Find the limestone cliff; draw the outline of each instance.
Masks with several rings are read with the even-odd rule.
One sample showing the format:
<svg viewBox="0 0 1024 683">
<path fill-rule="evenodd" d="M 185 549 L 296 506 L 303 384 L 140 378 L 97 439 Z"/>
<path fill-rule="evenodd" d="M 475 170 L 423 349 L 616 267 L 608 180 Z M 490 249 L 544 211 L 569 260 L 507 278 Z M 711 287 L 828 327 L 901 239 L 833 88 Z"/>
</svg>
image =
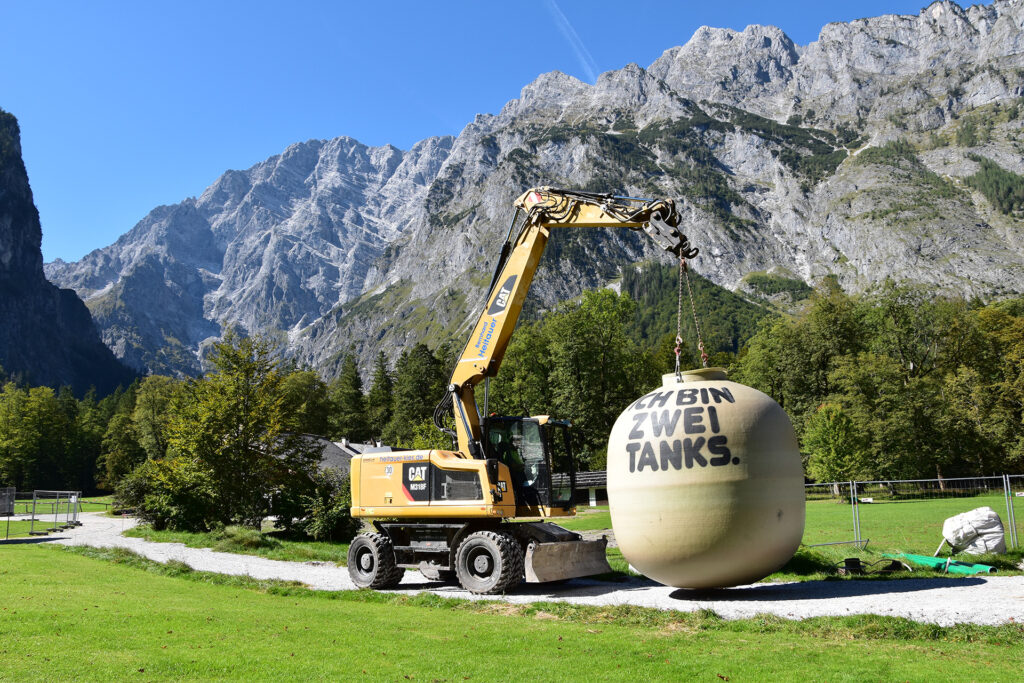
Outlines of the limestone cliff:
<svg viewBox="0 0 1024 683">
<path fill-rule="evenodd" d="M 93 386 L 101 393 L 108 393 L 118 385 L 130 383 L 134 375 L 120 363 L 102 342 L 87 308 L 73 291 L 56 287 L 44 278 L 41 250 L 41 227 L 22 159 L 19 128 L 14 116 L 0 109 L 0 365 L 7 375 L 27 381 L 34 385 L 71 386 L 80 396 Z"/>
</svg>

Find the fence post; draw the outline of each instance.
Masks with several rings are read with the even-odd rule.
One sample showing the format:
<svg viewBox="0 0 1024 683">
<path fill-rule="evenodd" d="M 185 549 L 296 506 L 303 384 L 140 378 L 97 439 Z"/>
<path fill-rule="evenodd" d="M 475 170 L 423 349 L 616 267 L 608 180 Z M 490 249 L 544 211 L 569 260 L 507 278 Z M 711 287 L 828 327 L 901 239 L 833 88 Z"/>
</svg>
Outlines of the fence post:
<svg viewBox="0 0 1024 683">
<path fill-rule="evenodd" d="M 1007 521 L 1010 531 L 1010 540 L 1012 547 L 1016 548 L 1019 544 L 1017 535 L 1012 486 L 1010 480 L 1009 475 L 1003 474 L 1004 493 L 1007 509 Z"/>
<path fill-rule="evenodd" d="M 1009 491 L 1008 491 L 1011 504 L 1011 513 L 1013 517 L 1014 543 L 1016 548 L 1021 548 L 1021 543 L 1018 534 L 1016 519 L 1016 509 L 1014 505 L 1014 498 L 1015 498 L 1013 490 L 1011 476 L 1006 474 L 1008 484 L 1007 484 Z"/>
<path fill-rule="evenodd" d="M 30 520 L 30 529 L 29 534 L 30 536 L 35 535 L 34 530 L 34 526 L 36 515 L 37 493 L 39 493 L 35 490 L 33 491 L 32 508 L 32 512 Z"/>
<path fill-rule="evenodd" d="M 861 526 L 860 513 L 858 490 L 858 483 L 854 481 L 854 493 L 857 517 L 856 520 L 857 527 L 856 532 L 858 541 L 863 543 L 864 539 Z"/>
<path fill-rule="evenodd" d="M 859 511 L 857 501 L 855 482 L 851 481 L 848 481 L 848 485 L 850 493 L 854 532 L 855 545 L 859 546 L 861 538 L 859 519 Z"/>
</svg>

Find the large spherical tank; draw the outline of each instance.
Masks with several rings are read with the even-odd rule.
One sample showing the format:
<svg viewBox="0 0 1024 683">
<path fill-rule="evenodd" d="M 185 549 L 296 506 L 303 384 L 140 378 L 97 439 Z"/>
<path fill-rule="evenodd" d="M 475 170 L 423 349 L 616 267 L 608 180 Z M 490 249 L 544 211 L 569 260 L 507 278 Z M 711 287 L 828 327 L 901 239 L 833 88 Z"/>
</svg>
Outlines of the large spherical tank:
<svg viewBox="0 0 1024 683">
<path fill-rule="evenodd" d="M 764 392 L 727 380 L 724 370 L 713 368 L 663 376 L 663 387 L 637 400 L 620 415 L 611 432 L 608 452 L 607 479 L 612 525 L 622 554 L 636 570 L 663 584 L 684 588 L 728 587 L 753 582 L 777 570 L 793 556 L 802 538 L 805 518 L 803 472 L 795 433 L 786 412 Z"/>
</svg>

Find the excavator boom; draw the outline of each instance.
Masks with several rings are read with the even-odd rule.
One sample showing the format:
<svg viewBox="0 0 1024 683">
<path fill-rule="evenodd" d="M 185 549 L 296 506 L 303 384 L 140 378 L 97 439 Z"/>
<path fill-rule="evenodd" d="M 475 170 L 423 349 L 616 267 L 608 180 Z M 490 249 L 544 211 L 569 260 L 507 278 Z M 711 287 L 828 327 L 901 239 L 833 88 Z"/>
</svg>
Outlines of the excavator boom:
<svg viewBox="0 0 1024 683">
<path fill-rule="evenodd" d="M 444 404 L 451 403 L 454 411 L 458 450 L 474 458 L 484 457 L 480 420 L 475 399 L 475 386 L 486 377 L 496 376 L 522 309 L 523 302 L 535 275 L 542 252 L 553 229 L 622 227 L 644 231 L 662 248 L 680 257 L 691 258 L 697 254 L 679 228 L 680 216 L 672 200 L 644 199 L 541 187 L 529 190 L 515 200 L 516 213 L 494 274 L 486 304 L 452 374 Z M 514 241 L 510 238 L 520 215 L 526 215 Z"/>
</svg>

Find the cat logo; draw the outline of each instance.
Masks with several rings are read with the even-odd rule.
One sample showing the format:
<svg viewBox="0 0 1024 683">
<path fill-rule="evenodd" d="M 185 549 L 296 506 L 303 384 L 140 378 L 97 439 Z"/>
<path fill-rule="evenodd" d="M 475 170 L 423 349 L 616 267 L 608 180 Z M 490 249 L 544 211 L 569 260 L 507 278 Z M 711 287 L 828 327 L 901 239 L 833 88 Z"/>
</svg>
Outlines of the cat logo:
<svg viewBox="0 0 1024 683">
<path fill-rule="evenodd" d="M 512 275 L 503 283 L 490 307 L 487 311 L 487 315 L 496 316 L 504 313 L 510 299 L 517 277 L 517 275 Z"/>
<path fill-rule="evenodd" d="M 427 466 L 413 466 L 408 469 L 408 480 L 411 482 L 420 482 L 425 481 Z"/>
<path fill-rule="evenodd" d="M 500 291 L 495 301 L 497 307 L 501 308 L 505 308 L 507 305 L 508 298 L 511 293 L 509 289 L 502 288 Z"/>
</svg>

